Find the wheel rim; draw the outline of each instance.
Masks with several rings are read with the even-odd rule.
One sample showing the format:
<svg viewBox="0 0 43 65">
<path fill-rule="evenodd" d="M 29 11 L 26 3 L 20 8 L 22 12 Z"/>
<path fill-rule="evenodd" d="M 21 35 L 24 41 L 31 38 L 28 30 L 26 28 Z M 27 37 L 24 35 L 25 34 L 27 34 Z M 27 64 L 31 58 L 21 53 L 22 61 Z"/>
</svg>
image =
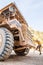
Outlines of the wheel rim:
<svg viewBox="0 0 43 65">
<path fill-rule="evenodd" d="M 3 38 L 1 34 L 0 35 L 0 48 L 1 48 L 3 40 Z"/>
</svg>

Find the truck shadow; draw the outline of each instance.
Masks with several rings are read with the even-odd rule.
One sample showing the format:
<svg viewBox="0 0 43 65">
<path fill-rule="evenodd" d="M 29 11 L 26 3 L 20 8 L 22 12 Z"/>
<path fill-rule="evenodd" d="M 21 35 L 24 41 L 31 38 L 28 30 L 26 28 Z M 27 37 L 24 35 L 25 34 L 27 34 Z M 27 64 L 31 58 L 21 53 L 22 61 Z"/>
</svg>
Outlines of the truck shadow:
<svg viewBox="0 0 43 65">
<path fill-rule="evenodd" d="M 41 55 L 37 56 L 31 55 L 23 56 L 19 56 L 12 54 L 14 55 L 12 55 L 7 59 L 4 61 L 0 62 L 0 65 L 16 65 L 14 64 L 19 65 L 23 65 L 21 64 L 26 65 L 41 65 L 42 64 L 43 65 L 43 56 L 39 56 Z M 39 64 L 40 61 L 41 64 Z"/>
<path fill-rule="evenodd" d="M 18 61 L 20 61 L 18 62 L 23 61 L 30 59 L 32 58 L 29 56 L 23 56 L 11 55 L 8 59 L 3 62 L 8 62 L 6 61 L 10 62 L 15 61 L 13 62 Z"/>
</svg>

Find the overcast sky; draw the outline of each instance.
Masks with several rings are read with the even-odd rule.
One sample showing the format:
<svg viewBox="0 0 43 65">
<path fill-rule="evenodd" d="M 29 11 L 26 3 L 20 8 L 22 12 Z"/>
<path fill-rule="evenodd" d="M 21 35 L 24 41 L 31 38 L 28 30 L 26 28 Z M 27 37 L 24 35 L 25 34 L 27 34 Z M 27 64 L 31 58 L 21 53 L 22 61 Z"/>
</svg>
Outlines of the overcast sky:
<svg viewBox="0 0 43 65">
<path fill-rule="evenodd" d="M 30 26 L 34 29 L 41 31 L 43 31 L 43 0 L 4 0 L 0 0 L 0 9 L 9 4 L 10 2 L 14 2 L 15 1 L 15 2 L 21 13 L 22 13 L 28 24 Z"/>
</svg>

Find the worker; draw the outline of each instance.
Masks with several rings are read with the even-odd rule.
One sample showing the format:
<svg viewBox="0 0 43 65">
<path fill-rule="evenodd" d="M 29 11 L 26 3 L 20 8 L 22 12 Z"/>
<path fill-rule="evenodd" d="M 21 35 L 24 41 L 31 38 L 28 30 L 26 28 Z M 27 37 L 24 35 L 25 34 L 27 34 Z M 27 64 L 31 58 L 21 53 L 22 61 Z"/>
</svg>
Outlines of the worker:
<svg viewBox="0 0 43 65">
<path fill-rule="evenodd" d="M 40 53 L 41 56 L 41 44 L 39 40 L 37 40 L 35 41 L 39 44 L 38 45 L 36 49 L 37 50 L 38 49 Z"/>
</svg>

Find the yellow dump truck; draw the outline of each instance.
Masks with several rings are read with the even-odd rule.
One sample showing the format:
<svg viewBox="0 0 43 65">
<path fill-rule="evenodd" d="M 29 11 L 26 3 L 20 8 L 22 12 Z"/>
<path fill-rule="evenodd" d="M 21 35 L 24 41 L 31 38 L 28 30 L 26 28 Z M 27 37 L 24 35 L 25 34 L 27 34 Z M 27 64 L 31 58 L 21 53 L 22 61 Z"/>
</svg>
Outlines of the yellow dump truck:
<svg viewBox="0 0 43 65">
<path fill-rule="evenodd" d="M 32 41 L 32 37 L 31 33 L 28 28 L 28 25 L 24 18 L 21 14 L 19 10 L 18 9 L 15 4 L 12 3 L 8 5 L 7 6 L 0 10 L 0 60 L 4 60 L 8 58 L 10 55 L 13 49 L 17 55 L 27 55 L 29 51 L 29 48 L 34 47 L 35 47 L 35 46 Z"/>
</svg>

